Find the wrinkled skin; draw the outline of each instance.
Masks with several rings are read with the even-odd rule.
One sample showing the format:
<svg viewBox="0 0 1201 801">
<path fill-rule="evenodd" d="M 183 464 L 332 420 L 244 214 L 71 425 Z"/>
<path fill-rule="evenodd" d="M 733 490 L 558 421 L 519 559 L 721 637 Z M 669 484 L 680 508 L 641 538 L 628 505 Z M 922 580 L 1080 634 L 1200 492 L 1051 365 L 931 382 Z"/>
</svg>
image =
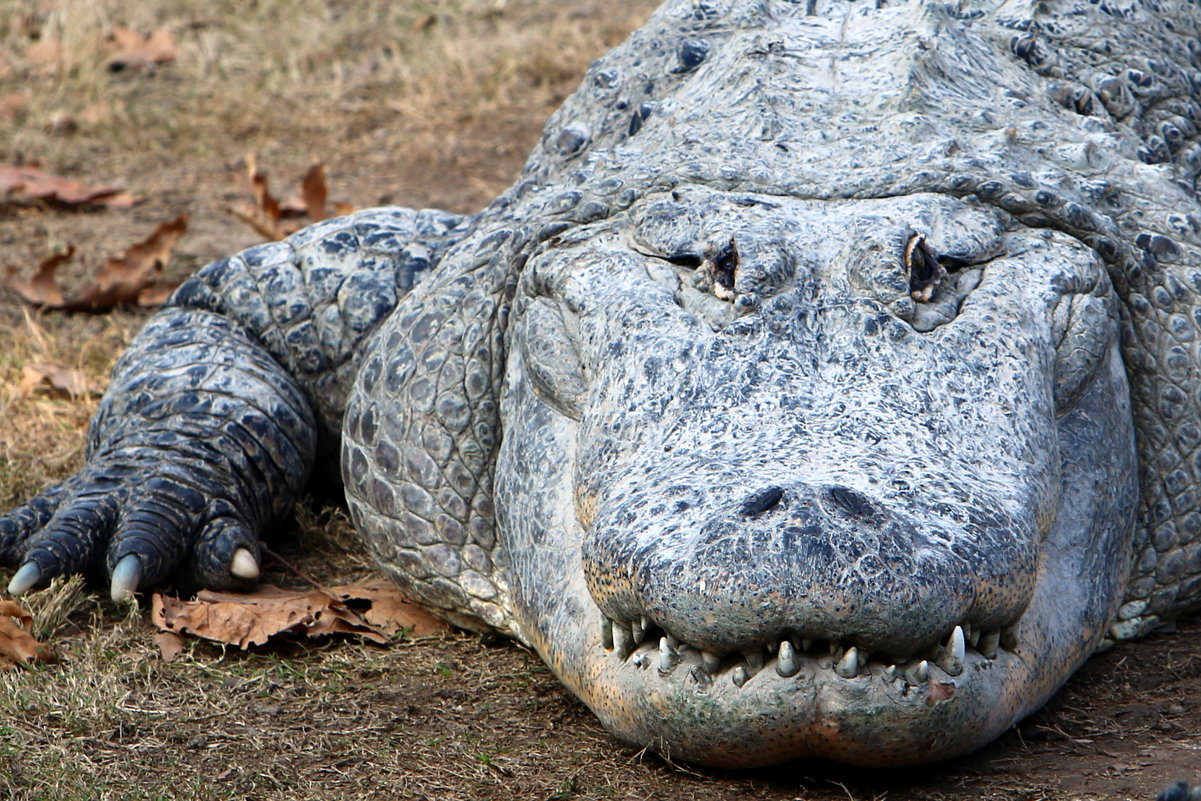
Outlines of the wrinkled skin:
<svg viewBox="0 0 1201 801">
<path fill-rule="evenodd" d="M 393 208 L 361 212 L 209 266 L 181 288 L 123 358 L 91 432 L 88 467 L 0 521 L 0 557 L 19 565 L 13 591 L 74 570 L 107 576 L 117 597 L 175 575 L 209 587 L 248 584 L 258 572 L 257 533 L 290 504 L 316 464 L 337 451 L 355 524 L 387 573 L 435 612 L 463 626 L 506 633 L 528 643 L 617 736 L 689 761 L 745 767 L 813 755 L 873 766 L 936 760 L 978 748 L 1043 703 L 1098 646 L 1145 632 L 1201 599 L 1201 533 L 1197 338 L 1201 216 L 1197 212 L 1201 68 L 1198 12 L 1188 4 L 1003 6 L 669 1 L 631 40 L 593 65 L 578 91 L 551 120 L 519 183 L 477 216 Z"/>
</svg>

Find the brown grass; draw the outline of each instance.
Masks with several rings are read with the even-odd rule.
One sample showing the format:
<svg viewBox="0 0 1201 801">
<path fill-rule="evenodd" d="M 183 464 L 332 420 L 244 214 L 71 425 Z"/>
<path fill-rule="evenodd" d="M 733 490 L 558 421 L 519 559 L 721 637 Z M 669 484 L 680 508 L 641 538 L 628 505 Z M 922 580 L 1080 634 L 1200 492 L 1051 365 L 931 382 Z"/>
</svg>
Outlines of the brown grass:
<svg viewBox="0 0 1201 801">
<path fill-rule="evenodd" d="M 532 655 L 515 646 L 462 635 L 384 648 L 345 643 L 285 647 L 248 654 L 191 642 L 178 663 L 160 661 L 143 618 L 79 592 L 78 582 L 60 584 L 30 599 L 39 633 L 53 639 L 59 662 L 0 674 L 0 799 L 51 801 L 78 799 L 594 799 L 1145 798 L 1194 769 L 1201 742 L 1201 623 L 1186 620 L 1185 635 L 1117 649 L 1093 662 L 1049 710 L 976 757 L 936 769 L 881 774 L 806 764 L 747 775 L 689 771 L 614 742 Z M 80 211 L 0 198 L 0 264 L 27 272 L 48 252 L 73 243 L 81 253 L 64 275 L 75 280 L 179 212 L 190 212 L 193 223 L 170 268 L 176 276 L 258 239 L 224 210 L 242 197 L 243 155 L 254 151 L 279 195 L 312 161 L 326 162 L 333 199 L 364 205 L 387 201 L 472 211 L 512 179 L 545 118 L 591 60 L 650 11 L 651 0 L 604 4 L 590 0 L 428 0 L 421 2 L 314 0 L 157 0 L 0 0 L 0 97 L 24 90 L 31 99 L 14 117 L 0 119 L 0 163 L 40 159 L 46 168 L 95 184 L 121 179 L 146 201 L 127 211 Z M 24 367 L 40 360 L 76 367 L 100 382 L 145 315 L 134 311 L 89 318 L 30 313 L 9 292 L 0 295 L 0 506 L 11 505 L 81 464 L 84 426 L 97 401 L 20 392 Z M 333 584 L 370 574 L 343 511 L 312 502 L 301 505 L 292 530 L 272 532 L 271 546 L 307 575 Z M 173 64 L 136 72 L 107 72 L 104 39 L 115 26 L 173 32 L 181 52 Z M 65 44 L 53 64 L 26 58 L 34 37 Z M 268 564 L 268 580 L 285 584 L 299 581 L 282 565 Z"/>
</svg>

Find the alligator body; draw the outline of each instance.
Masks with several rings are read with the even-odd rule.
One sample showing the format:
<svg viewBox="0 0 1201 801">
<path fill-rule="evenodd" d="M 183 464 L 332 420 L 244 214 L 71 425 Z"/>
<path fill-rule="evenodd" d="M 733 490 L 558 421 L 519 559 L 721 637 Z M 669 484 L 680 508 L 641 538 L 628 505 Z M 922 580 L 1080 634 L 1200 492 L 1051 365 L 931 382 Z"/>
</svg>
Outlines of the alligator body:
<svg viewBox="0 0 1201 801">
<path fill-rule="evenodd" d="M 0 521 L 0 557 L 19 565 L 14 592 L 72 570 L 109 575 L 115 596 L 174 576 L 211 586 L 239 586 L 258 575 L 258 531 L 286 510 L 317 464 L 338 455 L 354 522 L 386 573 L 435 612 L 464 627 L 501 632 L 527 642 L 618 737 L 694 762 L 748 766 L 812 755 L 871 765 L 937 760 L 979 747 L 1043 703 L 1092 652 L 1115 639 L 1133 638 L 1201 602 L 1201 229 L 1196 180 L 1201 168 L 1201 9 L 1185 0 L 846 3 L 841 0 L 670 0 L 624 44 L 596 62 L 549 124 L 517 184 L 472 216 L 394 208 L 358 212 L 208 266 L 180 288 L 123 356 L 92 429 L 86 468 Z"/>
</svg>

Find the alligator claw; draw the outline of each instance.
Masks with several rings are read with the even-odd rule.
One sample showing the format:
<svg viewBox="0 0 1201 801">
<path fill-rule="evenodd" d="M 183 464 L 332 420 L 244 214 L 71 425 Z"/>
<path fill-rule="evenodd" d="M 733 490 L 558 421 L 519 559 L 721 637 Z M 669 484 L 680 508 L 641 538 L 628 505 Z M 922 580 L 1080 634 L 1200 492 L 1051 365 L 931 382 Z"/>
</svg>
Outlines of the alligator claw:
<svg viewBox="0 0 1201 801">
<path fill-rule="evenodd" d="M 36 562 L 26 562 L 16 573 L 9 582 L 7 589 L 8 593 L 15 596 L 24 594 L 42 582 L 42 571 Z"/>
<path fill-rule="evenodd" d="M 230 572 L 235 578 L 250 580 L 257 579 L 260 575 L 260 569 L 257 561 L 249 549 L 240 546 L 235 552 L 230 565 Z"/>
<path fill-rule="evenodd" d="M 122 603 L 131 599 L 139 587 L 143 576 L 143 566 L 139 556 L 130 554 L 121 559 L 112 571 L 110 595 L 114 603 Z"/>
</svg>

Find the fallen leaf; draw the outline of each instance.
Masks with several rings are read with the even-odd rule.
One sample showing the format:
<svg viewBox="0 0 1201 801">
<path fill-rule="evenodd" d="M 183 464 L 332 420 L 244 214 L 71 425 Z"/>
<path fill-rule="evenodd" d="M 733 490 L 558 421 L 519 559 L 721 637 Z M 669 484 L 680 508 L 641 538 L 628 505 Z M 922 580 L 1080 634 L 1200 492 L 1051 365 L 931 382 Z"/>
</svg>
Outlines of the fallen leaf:
<svg viewBox="0 0 1201 801">
<path fill-rule="evenodd" d="M 110 258 L 97 274 L 94 283 L 85 289 L 79 301 L 90 307 L 75 310 L 107 310 L 120 305 L 142 305 L 142 293 L 152 288 L 161 288 L 164 283 L 157 280 L 170 258 L 171 251 L 186 231 L 189 219 L 187 214 L 181 214 L 171 221 L 160 223 L 148 239 L 133 245 L 119 258 Z"/>
<path fill-rule="evenodd" d="M 99 388 L 81 371 L 63 366 L 49 363 L 34 363 L 23 367 L 23 376 L 19 389 L 19 395 L 24 396 L 37 389 L 47 390 L 52 394 L 73 399 L 86 396 L 95 397 L 101 394 Z"/>
<path fill-rule="evenodd" d="M 51 308 L 60 308 L 65 302 L 54 274 L 58 267 L 72 258 L 75 252 L 74 247 L 69 245 L 66 251 L 50 255 L 41 261 L 37 270 L 30 280 L 16 279 L 16 267 L 10 267 L 8 271 L 7 283 L 26 303 Z"/>
<path fill-rule="evenodd" d="M 22 193 L 33 198 L 70 205 L 83 205 L 94 204 L 118 208 L 127 208 L 137 202 L 138 198 L 114 185 L 89 186 L 81 182 L 45 172 L 35 165 L 16 166 L 0 164 L 0 191 L 7 193 Z"/>
<path fill-rule="evenodd" d="M 280 204 L 270 192 L 267 175 L 258 170 L 255 155 L 247 154 L 246 159 L 248 185 L 253 199 L 252 203 L 245 203 L 230 209 L 232 214 L 255 229 L 259 234 L 270 240 L 279 240 L 285 238 L 291 231 L 284 230 L 279 221 L 283 214 Z"/>
<path fill-rule="evenodd" d="M 135 305 L 142 308 L 157 308 L 164 303 L 178 286 L 177 282 L 161 281 L 150 285 L 138 292 Z"/>
<path fill-rule="evenodd" d="M 329 588 L 340 600 L 363 617 L 367 622 L 393 635 L 403 630 L 411 637 L 437 636 L 451 630 L 448 624 L 407 599 L 394 583 L 385 579 L 380 579 L 359 584 L 338 586 Z"/>
<path fill-rule="evenodd" d="M 12 601 L 0 601 L 0 669 L 14 667 L 36 661 L 40 661 L 46 659 L 46 653 L 42 645 L 28 631 L 33 621 L 32 616 L 20 605 Z"/>
<path fill-rule="evenodd" d="M 45 125 L 46 129 L 52 133 L 57 134 L 67 134 L 76 132 L 79 126 L 74 114 L 64 110 L 56 110 L 46 120 Z"/>
<path fill-rule="evenodd" d="M 33 278 L 27 281 L 15 277 L 15 268 L 9 268 L 7 283 L 26 303 L 46 308 L 65 311 L 99 313 L 124 305 L 154 306 L 162 302 L 175 286 L 173 282 L 161 281 L 161 275 L 175 245 L 187 229 L 188 215 L 182 214 L 172 221 L 160 223 L 147 239 L 130 247 L 121 257 L 108 259 L 93 278 L 76 295 L 66 298 L 55 276 L 55 270 L 74 254 L 73 248 L 43 260 Z"/>
<path fill-rule="evenodd" d="M 111 107 L 106 103 L 95 103 L 86 107 L 79 113 L 78 118 L 85 124 L 89 126 L 94 126 L 106 119 L 111 115 Z"/>
<path fill-rule="evenodd" d="M 218 642 L 235 644 L 244 649 L 287 634 L 301 634 L 311 638 L 339 634 L 359 636 L 377 643 L 386 643 L 401 629 L 422 627 L 423 635 L 447 630 L 447 625 L 436 621 L 432 623 L 416 615 L 410 619 L 397 609 L 381 588 L 366 585 L 296 591 L 284 590 L 271 585 L 261 585 L 250 593 L 199 592 L 195 600 L 187 601 L 157 593 L 152 596 L 152 620 L 160 630 L 181 634 L 185 633 Z M 378 608 L 377 622 L 370 622 L 363 613 L 353 610 L 343 601 L 344 597 L 360 605 L 367 602 L 372 610 Z"/>
<path fill-rule="evenodd" d="M 159 631 L 154 635 L 153 640 L 155 644 L 159 647 L 161 659 L 165 662 L 173 662 L 183 650 L 184 641 L 182 637 L 175 633 L 167 631 Z"/>
<path fill-rule="evenodd" d="M 33 68 L 35 75 L 46 76 L 57 74 L 62 64 L 64 50 L 62 42 L 56 39 L 40 38 L 29 45 L 25 52 L 25 59 Z"/>
<path fill-rule="evenodd" d="M 110 112 L 106 104 L 93 104 L 76 113 L 64 110 L 55 110 L 45 121 L 45 127 L 51 132 L 57 134 L 64 134 L 76 132 L 83 126 L 94 127 L 108 116 Z M 139 200 L 128 193 L 119 193 L 114 196 L 96 201 L 110 207 L 128 207 Z"/>
<path fill-rule="evenodd" d="M 144 36 L 128 28 L 118 27 L 111 32 L 109 46 L 112 51 L 106 67 L 113 72 L 125 70 L 141 69 L 151 65 L 173 61 L 178 55 L 178 48 L 172 35 L 164 29 L 158 29 L 149 36 Z"/>
<path fill-rule="evenodd" d="M 21 109 L 28 103 L 29 95 L 25 92 L 20 90 L 16 90 L 0 96 L 0 122 L 5 122 L 14 118 Z"/>
<path fill-rule="evenodd" d="M 327 188 L 325 178 L 324 168 L 322 164 L 315 164 L 308 170 L 302 180 L 302 193 L 305 209 L 311 221 L 316 222 L 326 219 Z"/>
<path fill-rule="evenodd" d="M 267 239 L 278 240 L 285 238 L 305 225 L 326 219 L 330 216 L 328 208 L 328 191 L 323 164 L 312 165 L 302 178 L 299 193 L 281 201 L 271 194 L 266 173 L 258 171 L 253 155 L 248 155 L 246 159 L 248 182 L 253 201 L 230 208 L 230 213 L 250 226 Z M 335 215 L 343 215 L 354 211 L 354 206 L 336 202 L 333 206 Z M 307 215 L 309 220 L 284 223 L 283 219 Z"/>
</svg>

